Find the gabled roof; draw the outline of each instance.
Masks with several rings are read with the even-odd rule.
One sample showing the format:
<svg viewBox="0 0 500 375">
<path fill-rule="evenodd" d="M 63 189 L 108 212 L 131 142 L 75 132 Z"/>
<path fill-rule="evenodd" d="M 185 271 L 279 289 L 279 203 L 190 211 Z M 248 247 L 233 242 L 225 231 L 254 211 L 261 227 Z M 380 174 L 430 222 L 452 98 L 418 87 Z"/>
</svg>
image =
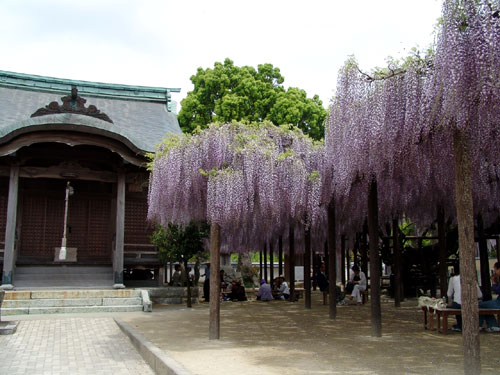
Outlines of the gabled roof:
<svg viewBox="0 0 500 375">
<path fill-rule="evenodd" d="M 0 71 L 0 143 L 7 141 L 12 135 L 30 131 L 31 127 L 38 129 L 45 128 L 50 131 L 52 126 L 59 131 L 64 124 L 70 125 L 71 130 L 96 132 L 118 139 L 124 139 L 138 152 L 151 152 L 166 133 L 181 133 L 175 113 L 169 112 L 171 92 L 180 92 L 180 89 L 136 86 L 80 81 Z M 38 110 L 47 106 L 52 102 L 62 103 L 61 98 L 70 95 L 74 85 L 77 89 L 79 97 L 86 99 L 85 107 L 95 106 L 98 111 L 105 114 L 111 119 L 113 123 L 83 114 L 71 113 L 51 114 L 38 117 L 30 117 Z"/>
</svg>

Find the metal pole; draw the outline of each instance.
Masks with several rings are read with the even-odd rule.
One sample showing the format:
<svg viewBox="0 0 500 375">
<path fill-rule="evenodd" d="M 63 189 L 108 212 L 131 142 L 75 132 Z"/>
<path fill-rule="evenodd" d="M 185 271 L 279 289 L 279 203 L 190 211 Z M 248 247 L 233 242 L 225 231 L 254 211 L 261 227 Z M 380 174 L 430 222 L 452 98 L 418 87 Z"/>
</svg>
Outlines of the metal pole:
<svg viewBox="0 0 500 375">
<path fill-rule="evenodd" d="M 65 210 L 64 223 L 63 234 L 60 251 L 59 254 L 59 260 L 65 260 L 67 251 L 66 252 L 67 236 L 67 224 L 68 210 L 68 206 L 70 187 L 70 182 L 68 181 L 66 186 L 65 201 Z"/>
</svg>

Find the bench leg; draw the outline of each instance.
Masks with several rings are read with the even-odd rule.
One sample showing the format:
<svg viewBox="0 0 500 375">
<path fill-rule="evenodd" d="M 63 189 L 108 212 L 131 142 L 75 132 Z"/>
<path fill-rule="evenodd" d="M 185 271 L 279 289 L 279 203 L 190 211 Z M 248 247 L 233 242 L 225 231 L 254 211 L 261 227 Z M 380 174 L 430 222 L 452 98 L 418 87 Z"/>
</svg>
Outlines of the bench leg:
<svg viewBox="0 0 500 375">
<path fill-rule="evenodd" d="M 427 308 L 423 307 L 422 308 L 422 309 L 424 317 L 424 329 L 428 329 L 428 315 Z"/>
<path fill-rule="evenodd" d="M 431 313 L 429 317 L 429 330 L 431 330 L 431 331 L 435 330 L 434 321 L 434 315 L 436 315 Z"/>
<path fill-rule="evenodd" d="M 442 318 L 443 320 L 443 329 L 442 333 L 447 334 L 448 332 L 448 314 L 444 313 Z"/>
</svg>

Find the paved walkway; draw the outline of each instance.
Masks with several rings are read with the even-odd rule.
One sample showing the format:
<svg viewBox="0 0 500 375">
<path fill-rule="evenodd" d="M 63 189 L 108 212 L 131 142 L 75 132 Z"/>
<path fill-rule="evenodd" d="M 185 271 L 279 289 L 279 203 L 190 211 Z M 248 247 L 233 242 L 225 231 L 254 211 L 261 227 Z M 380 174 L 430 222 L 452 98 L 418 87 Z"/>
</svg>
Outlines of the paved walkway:
<svg viewBox="0 0 500 375">
<path fill-rule="evenodd" d="M 143 360 L 132 345 L 129 340 L 122 332 L 111 317 L 99 318 L 74 317 L 70 318 L 53 316 L 38 320 L 20 320 L 16 334 L 12 335 L 0 336 L 0 374 L 16 375 L 21 374 L 89 374 L 98 375 L 105 374 L 153 374 L 152 370 Z"/>
</svg>

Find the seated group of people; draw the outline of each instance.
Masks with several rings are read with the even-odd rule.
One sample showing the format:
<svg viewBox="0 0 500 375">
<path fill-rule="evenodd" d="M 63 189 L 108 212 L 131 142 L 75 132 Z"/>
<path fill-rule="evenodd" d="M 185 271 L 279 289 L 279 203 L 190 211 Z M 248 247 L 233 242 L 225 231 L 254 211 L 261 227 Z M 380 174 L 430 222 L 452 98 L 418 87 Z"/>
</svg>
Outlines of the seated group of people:
<svg viewBox="0 0 500 375">
<path fill-rule="evenodd" d="M 479 303 L 478 304 L 479 308 L 500 308 L 500 262 L 496 262 L 494 265 L 494 271 L 491 277 L 493 293 L 497 294 L 497 299 L 486 301 L 482 301 L 483 295 L 479 286 L 476 281 L 476 284 Z M 455 276 L 450 277 L 447 293 L 449 301 L 453 301 L 448 305 L 452 308 L 461 309 L 461 293 L 460 276 L 457 268 Z M 486 324 L 485 332 L 500 332 L 499 322 L 495 319 L 494 315 L 479 315 L 479 326 L 481 330 L 485 322 Z M 452 330 L 461 332 L 462 328 L 462 318 L 460 314 L 456 316 L 457 323 L 452 328 Z"/>
<path fill-rule="evenodd" d="M 260 285 L 259 289 L 257 293 L 257 300 L 264 301 L 270 301 L 274 299 L 290 299 L 290 291 L 288 285 L 283 276 L 279 276 L 273 280 L 273 287 L 267 283 L 265 279 L 260 279 Z"/>
<path fill-rule="evenodd" d="M 367 281 L 365 273 L 361 271 L 358 265 L 354 265 L 351 269 L 349 280 L 345 287 L 345 295 L 341 290 L 340 286 L 336 286 L 336 301 L 337 305 L 345 305 L 345 296 L 351 300 L 355 300 L 357 305 L 362 305 L 362 299 L 361 292 L 367 289 Z M 327 305 L 327 298 L 329 290 L 329 281 L 326 272 L 326 268 L 323 262 L 320 267 L 320 270 L 316 277 L 316 281 L 320 289 L 323 293 L 323 304 Z"/>
</svg>

